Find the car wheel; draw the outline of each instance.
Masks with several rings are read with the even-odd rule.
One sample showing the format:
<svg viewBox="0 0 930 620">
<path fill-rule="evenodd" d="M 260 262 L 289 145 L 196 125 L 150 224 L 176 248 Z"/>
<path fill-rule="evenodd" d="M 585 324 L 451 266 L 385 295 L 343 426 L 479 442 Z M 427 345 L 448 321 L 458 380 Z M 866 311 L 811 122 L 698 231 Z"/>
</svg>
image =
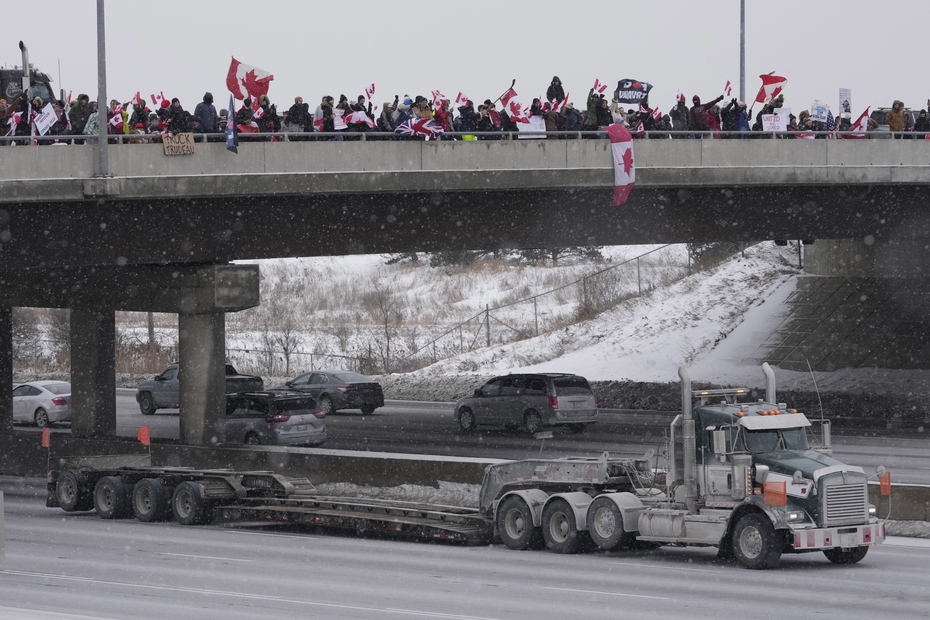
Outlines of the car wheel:
<svg viewBox="0 0 930 620">
<path fill-rule="evenodd" d="M 38 408 L 35 412 L 34 417 L 35 425 L 39 428 L 45 428 L 49 426 L 49 420 L 47 412 L 44 408 Z"/>
<path fill-rule="evenodd" d="M 576 424 L 572 424 L 568 425 L 571 433 L 575 434 L 579 434 L 585 432 L 587 428 L 587 424 L 581 423 Z"/>
<path fill-rule="evenodd" d="M 625 530 L 621 511 L 615 502 L 609 498 L 601 496 L 594 499 L 589 507 L 587 515 L 587 528 L 592 540 L 599 549 L 606 551 L 629 548 L 635 540 L 635 534 Z"/>
<path fill-rule="evenodd" d="M 320 398 L 320 411 L 326 415 L 331 415 L 335 411 L 331 397 L 325 395 Z"/>
<path fill-rule="evenodd" d="M 746 568 L 753 569 L 766 569 L 775 566 L 780 559 L 781 549 L 777 542 L 776 535 L 773 525 L 767 516 L 759 513 L 749 513 L 740 518 L 733 531 L 732 538 L 732 545 L 733 553 L 739 564 Z"/>
<path fill-rule="evenodd" d="M 563 499 L 556 499 L 547 504 L 542 513 L 542 530 L 547 549 L 555 553 L 566 554 L 576 553 L 580 548 L 582 540 L 582 532 L 577 531 L 575 516 L 568 502 Z"/>
<path fill-rule="evenodd" d="M 136 519 L 142 522 L 152 522 L 163 521 L 170 518 L 171 514 L 167 491 L 159 479 L 147 478 L 136 483 L 132 495 L 132 508 Z"/>
<path fill-rule="evenodd" d="M 95 510 L 100 517 L 106 519 L 122 519 L 133 515 L 131 500 L 131 487 L 127 487 L 118 476 L 104 476 L 98 480 L 94 490 L 93 501 Z"/>
<path fill-rule="evenodd" d="M 376 408 L 371 406 L 361 407 L 361 413 L 364 415 L 372 415 L 374 412 Z"/>
<path fill-rule="evenodd" d="M 830 562 L 837 564 L 855 564 L 862 560 L 867 554 L 869 547 L 865 546 L 861 546 L 853 549 L 825 549 L 824 553 Z"/>
<path fill-rule="evenodd" d="M 153 415 L 156 410 L 152 396 L 150 393 L 142 393 L 139 398 L 139 404 L 142 415 Z"/>
<path fill-rule="evenodd" d="M 56 485 L 56 498 L 59 505 L 65 512 L 86 511 L 94 507 L 93 500 L 93 496 L 87 484 L 82 482 L 79 477 L 79 474 L 73 471 L 64 471 L 59 476 Z"/>
<path fill-rule="evenodd" d="M 260 445 L 260 438 L 255 432 L 251 432 L 245 435 L 244 444 L 249 445 Z"/>
<path fill-rule="evenodd" d="M 462 407 L 459 412 L 459 424 L 461 429 L 466 432 L 473 432 L 476 428 L 477 424 L 472 410 L 466 407 Z"/>
<path fill-rule="evenodd" d="M 539 413 L 534 410 L 529 410 L 524 415 L 524 428 L 530 433 L 536 433 L 542 427 L 542 421 Z"/>
<path fill-rule="evenodd" d="M 212 523 L 215 516 L 212 503 L 204 498 L 202 488 L 198 482 L 186 481 L 181 483 L 176 487 L 172 497 L 171 504 L 172 512 L 177 522 L 182 525 L 198 525 Z"/>
<path fill-rule="evenodd" d="M 504 545 L 513 550 L 523 550 L 537 547 L 540 539 L 540 533 L 533 523 L 532 513 L 526 502 L 520 496 L 510 496 L 501 502 L 498 508 L 496 521 L 499 536 Z"/>
</svg>

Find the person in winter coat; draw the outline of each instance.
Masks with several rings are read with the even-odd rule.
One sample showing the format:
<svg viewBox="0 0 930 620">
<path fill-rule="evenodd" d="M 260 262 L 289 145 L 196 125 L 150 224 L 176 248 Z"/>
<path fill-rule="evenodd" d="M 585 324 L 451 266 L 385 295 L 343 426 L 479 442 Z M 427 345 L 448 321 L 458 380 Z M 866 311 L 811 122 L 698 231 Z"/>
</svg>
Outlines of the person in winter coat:
<svg viewBox="0 0 930 620">
<path fill-rule="evenodd" d="M 465 105 L 458 107 L 460 123 L 459 131 L 467 133 L 476 131 L 479 118 L 478 113 L 475 111 L 473 102 L 469 99 Z"/>
<path fill-rule="evenodd" d="M 246 132 L 254 131 L 257 126 L 253 119 L 254 114 L 252 108 L 252 102 L 251 98 L 247 97 L 243 101 L 243 105 L 235 114 L 234 120 L 237 127 Z"/>
<path fill-rule="evenodd" d="M 737 122 L 736 120 L 738 108 L 738 100 L 734 97 L 723 109 L 721 113 L 721 124 L 723 132 L 733 132 L 737 131 Z M 722 137 L 728 139 L 735 137 L 731 135 L 725 135 Z"/>
<path fill-rule="evenodd" d="M 598 110 L 600 102 L 600 97 L 596 91 L 592 88 L 589 93 L 586 103 L 586 110 L 587 114 L 584 120 L 583 127 L 584 131 L 593 131 L 597 129 L 598 125 Z M 586 138 L 594 138 L 597 136 L 583 136 Z"/>
<path fill-rule="evenodd" d="M 137 130 L 139 129 L 138 125 L 142 124 L 142 133 L 146 133 L 148 127 L 149 111 L 142 102 L 133 104 L 133 111 L 129 119 L 128 124 L 130 130 Z"/>
<path fill-rule="evenodd" d="M 191 117 L 189 113 L 183 109 L 178 98 L 173 98 L 169 110 L 168 130 L 173 134 L 183 133 L 191 131 Z"/>
<path fill-rule="evenodd" d="M 685 103 L 684 95 L 680 95 L 676 104 L 669 113 L 674 131 L 686 131 L 690 129 L 690 112 Z M 691 137 L 687 134 L 681 133 L 673 135 L 673 138 L 681 139 Z"/>
<path fill-rule="evenodd" d="M 570 102 L 563 106 L 561 113 L 562 119 L 562 126 L 564 131 L 581 131 L 583 124 L 583 120 L 581 112 L 575 109 L 573 104 Z"/>
<path fill-rule="evenodd" d="M 382 111 L 377 121 L 378 130 L 382 132 L 393 133 L 397 127 L 394 118 L 394 113 L 399 100 L 395 99 L 393 103 L 389 102 L 383 102 Z"/>
<path fill-rule="evenodd" d="M 83 93 L 78 95 L 77 102 L 73 103 L 69 111 L 69 116 L 74 134 L 81 134 L 86 124 L 91 112 L 88 95 Z"/>
<path fill-rule="evenodd" d="M 596 119 L 598 127 L 606 127 L 611 125 L 614 121 L 613 115 L 611 114 L 608 100 L 602 95 L 598 95 L 598 104 L 596 110 Z"/>
<path fill-rule="evenodd" d="M 906 126 L 904 106 L 903 102 L 899 100 L 895 100 L 893 103 L 892 109 L 887 111 L 885 118 L 890 130 L 895 138 L 899 138 L 904 137 L 898 132 L 903 132 Z"/>
<path fill-rule="evenodd" d="M 694 95 L 692 99 L 693 105 L 690 112 L 690 121 L 691 129 L 698 131 L 706 131 L 710 130 L 708 115 L 709 110 L 723 99 L 723 95 L 705 104 L 701 104 L 700 96 Z"/>
<path fill-rule="evenodd" d="M 560 78 L 558 76 L 554 76 L 550 85 L 547 90 L 546 97 L 548 102 L 556 101 L 561 104 L 565 98 L 565 95 Z"/>
<path fill-rule="evenodd" d="M 721 129 L 722 120 L 721 119 L 721 113 L 719 105 L 715 105 L 708 111 L 708 125 L 715 139 L 720 139 L 719 133 Z"/>
<path fill-rule="evenodd" d="M 560 119 L 559 114 L 553 110 L 551 105 L 547 102 L 543 107 L 545 119 L 546 132 L 554 132 L 559 131 Z M 560 138 L 563 136 L 557 136 Z"/>
<path fill-rule="evenodd" d="M 442 127 L 444 132 L 453 132 L 451 101 L 444 98 L 434 112 L 434 119 Z M 445 139 L 453 139 L 449 138 L 442 138 Z"/>
<path fill-rule="evenodd" d="M 206 92 L 203 97 L 202 102 L 198 103 L 194 112 L 194 119 L 198 130 L 203 133 L 210 134 L 218 132 L 217 121 L 218 117 L 216 109 L 213 103 L 213 98 L 212 93 Z M 222 140 L 216 137 L 211 140 Z"/>
<path fill-rule="evenodd" d="M 928 116 L 927 110 L 920 110 L 919 114 L 914 124 L 914 131 L 920 133 L 930 132 L 930 116 Z M 924 136 L 918 136 L 918 139 L 924 139 Z"/>
</svg>

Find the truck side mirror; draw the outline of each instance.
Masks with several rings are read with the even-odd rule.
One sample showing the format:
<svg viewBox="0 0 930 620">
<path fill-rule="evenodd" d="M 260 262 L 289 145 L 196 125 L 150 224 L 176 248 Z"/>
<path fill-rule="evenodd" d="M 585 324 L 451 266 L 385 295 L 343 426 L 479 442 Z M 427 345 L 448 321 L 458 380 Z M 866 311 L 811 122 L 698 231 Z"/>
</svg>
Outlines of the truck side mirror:
<svg viewBox="0 0 930 620">
<path fill-rule="evenodd" d="M 761 484 L 765 482 L 769 472 L 769 468 L 767 465 L 755 464 L 755 478 L 756 482 Z"/>
</svg>

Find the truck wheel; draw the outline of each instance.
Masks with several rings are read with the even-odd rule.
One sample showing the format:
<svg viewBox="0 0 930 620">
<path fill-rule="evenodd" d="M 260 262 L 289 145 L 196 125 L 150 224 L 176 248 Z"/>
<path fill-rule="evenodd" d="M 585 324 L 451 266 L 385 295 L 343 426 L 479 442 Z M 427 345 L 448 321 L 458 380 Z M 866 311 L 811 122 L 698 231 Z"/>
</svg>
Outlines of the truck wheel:
<svg viewBox="0 0 930 620">
<path fill-rule="evenodd" d="M 331 397 L 325 395 L 320 398 L 320 409 L 325 415 L 329 415 L 335 412 L 335 411 Z"/>
<path fill-rule="evenodd" d="M 524 426 L 527 431 L 532 434 L 538 432 L 542 425 L 542 421 L 539 413 L 534 410 L 528 410 L 524 415 Z"/>
<path fill-rule="evenodd" d="M 93 508 L 93 496 L 87 485 L 81 482 L 79 478 L 79 474 L 73 471 L 65 471 L 60 474 L 56 484 L 56 498 L 60 507 L 66 512 L 83 511 L 89 510 Z"/>
<path fill-rule="evenodd" d="M 98 480 L 94 490 L 93 501 L 95 510 L 100 517 L 106 519 L 122 519 L 132 516 L 131 493 L 132 489 L 127 487 L 118 476 L 104 476 Z"/>
<path fill-rule="evenodd" d="M 568 502 L 562 499 L 557 499 L 552 501 L 544 508 L 542 516 L 542 529 L 547 549 L 555 553 L 566 554 L 576 553 L 580 548 L 582 540 L 582 533 L 577 530 L 575 516 Z"/>
<path fill-rule="evenodd" d="M 635 533 L 625 531 L 621 511 L 615 502 L 608 498 L 602 496 L 594 499 L 589 507 L 587 515 L 587 528 L 591 538 L 598 548 L 605 551 L 609 551 L 617 549 L 628 549 L 635 540 Z"/>
<path fill-rule="evenodd" d="M 540 539 L 539 530 L 534 527 L 532 513 L 529 507 L 523 499 L 517 496 L 511 496 L 500 502 L 497 513 L 497 524 L 499 537 L 508 548 L 515 550 L 523 550 L 537 547 Z"/>
<path fill-rule="evenodd" d="M 732 544 L 733 552 L 739 564 L 746 568 L 753 569 L 765 569 L 773 567 L 778 563 L 781 553 L 781 548 L 778 543 L 773 525 L 766 515 L 758 513 L 750 513 L 741 517 L 734 528 L 732 536 Z"/>
<path fill-rule="evenodd" d="M 167 492 L 159 479 L 146 478 L 136 484 L 132 494 L 132 506 L 135 517 L 142 522 L 154 522 L 167 520 L 171 515 Z"/>
<path fill-rule="evenodd" d="M 140 394 L 139 401 L 140 410 L 143 415 L 153 415 L 156 410 L 152 396 L 150 393 L 145 392 L 145 393 Z"/>
<path fill-rule="evenodd" d="M 174 491 L 171 502 L 171 507 L 175 520 L 182 525 L 197 525 L 213 523 L 214 513 L 212 503 L 202 497 L 202 488 L 200 484 L 192 481 L 186 481 L 179 484 Z"/>
<path fill-rule="evenodd" d="M 853 549 L 825 549 L 824 554 L 832 563 L 839 564 L 855 564 L 862 560 L 867 554 L 869 547 L 865 546 L 861 546 Z"/>
<path fill-rule="evenodd" d="M 473 432 L 476 428 L 476 422 L 475 417 L 471 409 L 467 407 L 462 407 L 459 412 L 459 424 L 461 429 L 466 432 Z"/>
</svg>

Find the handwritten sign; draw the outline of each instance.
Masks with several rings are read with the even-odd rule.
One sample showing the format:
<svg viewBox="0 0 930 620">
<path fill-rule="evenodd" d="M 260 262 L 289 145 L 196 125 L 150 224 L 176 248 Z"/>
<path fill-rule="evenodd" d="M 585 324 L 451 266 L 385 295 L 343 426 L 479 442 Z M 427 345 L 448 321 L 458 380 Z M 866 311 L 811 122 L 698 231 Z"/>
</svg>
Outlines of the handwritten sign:
<svg viewBox="0 0 930 620">
<path fill-rule="evenodd" d="M 40 135 L 45 135 L 57 121 L 57 116 L 51 103 L 48 103 L 35 118 L 35 125 L 37 130 Z"/>
<path fill-rule="evenodd" d="M 811 114 L 810 119 L 816 122 L 827 122 L 830 111 L 827 104 L 819 100 L 815 100 L 811 105 L 810 112 Z"/>
<path fill-rule="evenodd" d="M 787 131 L 790 114 L 790 109 L 784 108 L 777 108 L 774 114 L 770 114 L 762 115 L 762 119 L 763 131 L 782 132 Z"/>
<path fill-rule="evenodd" d="M 162 141 L 165 155 L 192 155 L 196 153 L 193 133 L 182 133 L 171 136 L 166 134 L 162 136 Z"/>
</svg>

